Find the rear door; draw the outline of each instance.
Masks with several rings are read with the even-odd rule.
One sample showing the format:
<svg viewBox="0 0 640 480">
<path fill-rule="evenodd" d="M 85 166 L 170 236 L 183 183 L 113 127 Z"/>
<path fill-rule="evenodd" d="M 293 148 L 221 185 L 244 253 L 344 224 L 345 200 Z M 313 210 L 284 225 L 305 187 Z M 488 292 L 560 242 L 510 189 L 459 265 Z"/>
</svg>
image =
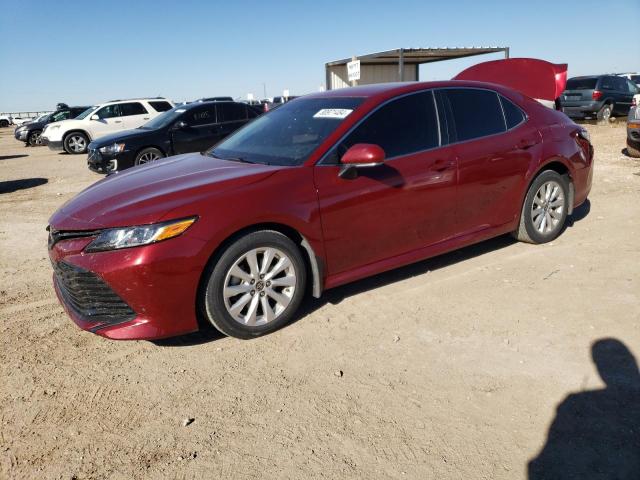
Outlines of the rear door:
<svg viewBox="0 0 640 480">
<path fill-rule="evenodd" d="M 146 107 L 140 102 L 129 102 L 120 104 L 121 115 L 123 121 L 124 129 L 134 129 L 139 127 L 148 121 L 151 117 Z"/>
<path fill-rule="evenodd" d="M 217 107 L 219 127 L 219 137 L 220 139 L 224 138 L 245 124 L 248 120 L 247 106 L 241 103 L 229 102 L 227 103 L 218 103 Z"/>
<path fill-rule="evenodd" d="M 441 145 L 437 114 L 432 90 L 410 94 L 390 101 L 372 113 L 332 149 L 322 162 L 315 167 L 314 176 L 318 193 L 325 244 L 328 274 L 335 275 L 365 267 L 372 263 L 413 251 L 439 242 L 452 236 L 455 232 L 456 164 L 451 147 Z M 387 160 L 381 167 L 360 168 L 356 179 L 346 179 L 339 176 L 341 168 L 340 159 L 347 149 L 357 143 L 370 143 L 379 145 L 385 151 Z"/>
<path fill-rule="evenodd" d="M 171 132 L 174 152 L 177 154 L 204 151 L 215 144 L 220 138 L 218 126 L 216 119 L 216 106 L 210 103 L 191 109 L 183 115 L 182 119 L 186 124 L 184 128 L 174 129 Z"/>
<path fill-rule="evenodd" d="M 455 146 L 455 153 L 458 158 L 458 182 L 456 230 L 458 235 L 464 235 L 503 225 L 514 220 L 519 213 L 525 179 L 530 163 L 541 147 L 541 137 L 536 127 L 526 120 L 524 112 L 512 102 L 491 90 L 475 88 L 447 88 L 439 91 L 438 95 L 447 116 L 449 138 Z"/>
</svg>

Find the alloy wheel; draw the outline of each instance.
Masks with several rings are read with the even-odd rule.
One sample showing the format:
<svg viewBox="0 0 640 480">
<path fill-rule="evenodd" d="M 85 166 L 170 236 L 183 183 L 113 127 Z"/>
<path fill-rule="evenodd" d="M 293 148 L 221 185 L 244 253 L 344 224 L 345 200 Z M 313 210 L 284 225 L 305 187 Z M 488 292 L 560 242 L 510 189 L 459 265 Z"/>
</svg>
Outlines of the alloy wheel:
<svg viewBox="0 0 640 480">
<path fill-rule="evenodd" d="M 40 132 L 35 132 L 33 133 L 32 133 L 29 140 L 29 144 L 32 146 L 42 145 L 41 134 Z"/>
<path fill-rule="evenodd" d="M 270 247 L 264 247 L 250 250 L 238 258 L 232 265 L 226 273 L 223 290 L 224 305 L 229 315 L 237 322 L 246 326 L 258 326 L 273 322 L 286 310 L 294 295 L 297 285 L 297 278 L 295 266 L 291 260 L 285 253 L 278 249 Z"/>
<path fill-rule="evenodd" d="M 531 211 L 531 217 L 534 228 L 541 234 L 548 234 L 556 230 L 561 224 L 564 212 L 565 204 L 565 199 L 563 190 L 558 182 L 552 180 L 542 184 L 534 196 Z"/>
<path fill-rule="evenodd" d="M 86 147 L 86 141 L 84 137 L 80 135 L 72 135 L 68 141 L 68 145 L 71 150 L 77 153 L 80 153 L 84 151 Z"/>
<path fill-rule="evenodd" d="M 157 160 L 161 157 L 160 156 L 154 152 L 146 152 L 138 158 L 137 164 L 140 165 L 152 162 Z"/>
</svg>

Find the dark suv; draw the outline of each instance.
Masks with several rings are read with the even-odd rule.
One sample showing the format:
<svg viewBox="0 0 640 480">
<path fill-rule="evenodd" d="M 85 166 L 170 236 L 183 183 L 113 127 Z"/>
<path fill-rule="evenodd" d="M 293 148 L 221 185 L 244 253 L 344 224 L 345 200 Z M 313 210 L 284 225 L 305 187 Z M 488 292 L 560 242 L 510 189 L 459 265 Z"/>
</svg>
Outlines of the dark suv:
<svg viewBox="0 0 640 480">
<path fill-rule="evenodd" d="M 78 106 L 70 107 L 64 104 L 58 104 L 56 111 L 46 115 L 44 115 L 33 121 L 29 122 L 17 127 L 14 132 L 15 139 L 25 142 L 29 146 L 37 146 L 42 144 L 40 137 L 43 129 L 47 124 L 63 120 L 74 118 L 90 107 L 86 106 Z"/>
<path fill-rule="evenodd" d="M 583 118 L 596 115 L 598 119 L 607 121 L 610 117 L 618 115 L 627 115 L 632 104 L 633 95 L 639 93 L 640 89 L 632 82 L 623 77 L 612 75 L 601 75 L 599 76 L 585 76 L 572 78 L 567 81 L 566 88 L 560 97 L 560 104 L 565 114 L 572 118 Z"/>
<path fill-rule="evenodd" d="M 199 102 L 178 106 L 159 115 L 136 129 L 106 135 L 90 143 L 88 147 L 88 166 L 91 170 L 101 173 L 120 171 L 134 166 L 152 162 L 164 157 L 179 154 L 205 151 L 261 113 L 252 106 L 236 102 L 217 101 L 213 102 Z"/>
</svg>

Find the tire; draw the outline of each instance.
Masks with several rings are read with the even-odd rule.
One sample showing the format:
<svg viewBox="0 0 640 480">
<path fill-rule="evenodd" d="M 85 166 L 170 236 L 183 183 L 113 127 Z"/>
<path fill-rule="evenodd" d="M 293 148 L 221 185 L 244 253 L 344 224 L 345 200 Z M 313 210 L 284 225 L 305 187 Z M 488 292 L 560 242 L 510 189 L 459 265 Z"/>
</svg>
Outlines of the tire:
<svg viewBox="0 0 640 480">
<path fill-rule="evenodd" d="M 39 130 L 35 130 L 31 132 L 30 131 L 27 141 L 28 145 L 33 147 L 41 145 L 41 139 L 40 137 L 42 132 Z"/>
<path fill-rule="evenodd" d="M 513 236 L 520 241 L 537 244 L 545 243 L 554 240 L 562 231 L 566 221 L 569 204 L 569 181 L 566 175 L 561 175 L 553 170 L 546 170 L 539 174 L 531 184 L 524 201 L 517 230 L 513 231 Z"/>
<path fill-rule="evenodd" d="M 0 120 L 0 128 L 5 128 L 9 126 L 9 121 L 5 119 L 1 119 L 3 120 Z"/>
<path fill-rule="evenodd" d="M 597 113 L 597 120 L 599 121 L 603 121 L 608 122 L 613 115 L 613 104 L 609 103 L 603 105 Z"/>
<path fill-rule="evenodd" d="M 242 339 L 249 339 L 273 332 L 288 323 L 296 312 L 303 298 L 305 292 L 307 271 L 303 256 L 297 245 L 286 236 L 276 231 L 263 230 L 250 233 L 240 238 L 226 248 L 207 270 L 204 276 L 205 283 L 200 299 L 200 306 L 205 318 L 218 330 L 226 335 Z M 252 252 L 256 255 L 251 269 L 248 258 L 252 257 Z"/>
<path fill-rule="evenodd" d="M 89 142 L 87 135 L 82 132 L 71 132 L 65 136 L 63 143 L 64 149 L 67 153 L 72 154 L 81 154 L 86 153 Z"/>
<path fill-rule="evenodd" d="M 627 143 L 626 152 L 627 150 L 627 155 L 634 158 L 640 158 L 640 143 L 639 141 L 637 145 L 632 144 L 630 140 L 628 140 Z"/>
<path fill-rule="evenodd" d="M 142 150 L 137 154 L 133 165 L 141 165 L 159 160 L 165 156 L 159 149 L 151 147 Z"/>
</svg>

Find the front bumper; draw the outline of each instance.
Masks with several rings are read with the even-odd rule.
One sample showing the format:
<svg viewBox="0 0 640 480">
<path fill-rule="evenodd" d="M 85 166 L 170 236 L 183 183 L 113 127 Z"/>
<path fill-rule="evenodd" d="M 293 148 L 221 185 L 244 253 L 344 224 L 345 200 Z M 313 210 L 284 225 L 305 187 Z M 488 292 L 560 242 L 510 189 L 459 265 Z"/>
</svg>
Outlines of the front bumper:
<svg viewBox="0 0 640 480">
<path fill-rule="evenodd" d="M 87 162 L 89 169 L 95 172 L 104 173 L 119 171 L 132 167 L 134 164 L 134 152 L 127 150 L 114 155 L 110 154 L 101 153 L 98 148 L 89 143 Z"/>
<path fill-rule="evenodd" d="M 59 299 L 67 313 L 80 328 L 110 339 L 157 339 L 189 333 L 197 330 L 196 303 L 200 277 L 208 258 L 204 248 L 205 242 L 192 235 L 185 234 L 179 237 L 147 246 L 103 252 L 87 253 L 83 251 L 94 237 L 73 238 L 59 241 L 50 248 L 49 255 L 54 268 L 53 283 Z M 78 271 L 77 277 L 64 281 L 61 277 L 60 269 Z M 91 292 L 91 296 L 84 300 L 77 296 Z M 100 301 L 107 302 L 108 310 Z"/>
<path fill-rule="evenodd" d="M 51 140 L 47 137 L 43 135 L 41 137 L 41 142 L 43 146 L 48 146 L 50 150 L 55 151 L 63 151 L 64 149 L 63 142 L 61 141 L 53 141 Z"/>
</svg>

